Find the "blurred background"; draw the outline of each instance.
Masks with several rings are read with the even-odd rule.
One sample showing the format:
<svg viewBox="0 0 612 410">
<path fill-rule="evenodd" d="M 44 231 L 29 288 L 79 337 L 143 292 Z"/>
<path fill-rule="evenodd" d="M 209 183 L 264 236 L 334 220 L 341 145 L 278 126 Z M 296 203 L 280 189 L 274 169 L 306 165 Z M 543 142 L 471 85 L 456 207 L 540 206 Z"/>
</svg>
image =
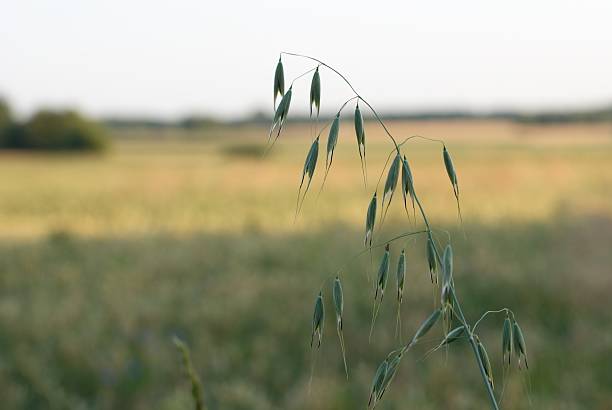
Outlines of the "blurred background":
<svg viewBox="0 0 612 410">
<path fill-rule="evenodd" d="M 452 236 L 457 290 L 468 318 L 474 322 L 484 310 L 512 307 L 525 333 L 530 371 L 501 370 L 501 317 L 490 317 L 478 329 L 493 362 L 497 396 L 505 409 L 612 409 L 612 319 L 609 295 L 612 285 L 612 102 L 611 3 L 606 1 L 424 2 L 302 2 L 91 1 L 59 0 L 52 2 L 4 2 L 0 22 L 0 394 L 6 409 L 192 409 L 190 389 L 171 339 L 176 334 L 190 346 L 208 409 L 365 409 L 371 380 L 382 357 L 409 337 L 432 309 L 432 293 L 422 237 L 392 245 L 392 274 L 401 247 L 407 249 L 408 265 L 400 341 L 395 335 L 394 275 L 377 322 L 372 343 L 368 343 L 373 290 L 366 273 L 380 260 L 380 249 L 362 257 L 365 211 L 392 145 L 364 106 L 369 184 L 364 187 L 353 125 L 354 101 L 342 110 L 339 143 L 325 188 L 317 199 L 322 182 L 323 154 L 302 211 L 294 224 L 296 193 L 312 137 L 353 93 L 332 71 L 321 67 L 322 98 L 319 122 L 308 120 L 310 74 L 295 81 L 289 122 L 269 155 L 263 156 L 273 111 L 273 75 L 281 50 L 313 55 L 339 70 L 378 111 L 398 140 L 414 134 L 443 139 L 452 153 L 460 185 L 463 225 L 459 221 L 439 144 L 414 139 L 405 145 L 418 193 L 441 242 Z M 464 342 L 426 358 L 424 353 L 439 341 L 442 329 L 437 329 L 407 356 L 380 409 L 487 409 L 487 398 L 471 352 Z M 340 268 L 346 297 L 344 328 L 350 379 L 345 378 L 332 311 L 330 280 Z M 423 225 L 406 212 L 398 193 L 375 243 Z M 313 302 L 322 285 L 328 313 L 322 346 L 314 367 L 309 345 Z M 284 55 L 285 83 L 317 65 L 311 61 Z"/>
</svg>

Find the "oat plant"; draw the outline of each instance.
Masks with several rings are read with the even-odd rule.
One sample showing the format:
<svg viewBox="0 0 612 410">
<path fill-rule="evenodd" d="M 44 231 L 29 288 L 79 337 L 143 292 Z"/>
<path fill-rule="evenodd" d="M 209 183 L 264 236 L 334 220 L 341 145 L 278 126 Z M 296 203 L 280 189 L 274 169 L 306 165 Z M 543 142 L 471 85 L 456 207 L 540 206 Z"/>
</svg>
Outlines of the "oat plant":
<svg viewBox="0 0 612 410">
<path fill-rule="evenodd" d="M 443 165 L 450 181 L 459 219 L 461 219 L 459 180 L 450 152 L 444 141 L 417 135 L 409 136 L 401 140 L 394 135 L 374 108 L 355 88 L 342 73 L 319 59 L 295 53 L 281 52 L 274 75 L 274 115 L 268 138 L 267 151 L 276 143 L 288 118 L 293 88 L 296 81 L 311 74 L 309 107 L 311 120 L 316 121 L 315 136 L 307 153 L 300 178 L 295 215 L 297 219 L 309 191 L 318 163 L 320 141 L 327 132 L 326 152 L 322 190 L 333 164 L 334 154 L 337 146 L 342 116 L 349 116 L 342 111 L 350 104 L 354 104 L 353 122 L 364 186 L 368 190 L 366 153 L 367 139 L 362 109 L 367 109 L 389 139 L 392 148 L 368 203 L 364 204 L 365 216 L 364 247 L 356 255 L 369 254 L 371 259 L 373 249 L 384 247 L 384 253 L 379 263 L 376 277 L 369 281 L 373 297 L 370 339 L 374 331 L 377 315 L 383 303 L 396 303 L 396 335 L 401 333 L 401 306 L 404 296 L 404 284 L 407 267 L 405 249 L 400 249 L 396 265 L 393 261 L 394 243 L 402 239 L 422 237 L 425 244 L 423 255 L 427 263 L 433 289 L 439 296 L 434 299 L 432 312 L 422 323 L 408 342 L 400 345 L 383 358 L 373 377 L 367 404 L 370 409 L 376 407 L 390 387 L 404 357 L 435 326 L 441 326 L 443 337 L 426 355 L 432 354 L 455 343 L 467 342 L 470 346 L 492 409 L 499 409 L 493 377 L 492 366 L 483 340 L 477 332 L 479 324 L 490 315 L 497 314 L 505 315 L 500 331 L 504 372 L 509 369 L 514 357 L 520 369 L 528 367 L 525 339 L 513 312 L 507 308 L 486 311 L 472 326 L 464 315 L 453 275 L 453 250 L 449 238 L 446 244 L 439 243 L 420 200 L 409 161 L 408 141 L 419 138 L 440 145 Z M 331 293 L 335 313 L 338 341 L 347 378 L 350 374 L 343 331 L 343 316 L 347 301 L 342 289 L 342 271 L 337 271 L 323 284 L 331 283 L 329 292 L 322 288 L 316 291 L 310 346 L 314 358 L 322 343 L 326 319 L 324 299 Z M 330 121 L 319 126 L 319 115 L 323 86 L 320 72 L 328 71 L 347 85 L 352 95 L 334 112 Z M 380 234 L 390 205 L 399 186 L 407 218 L 415 228 L 392 238 L 374 238 Z M 307 60 L 313 64 L 312 68 L 294 78 L 286 90 L 283 59 L 295 58 Z M 391 270 L 397 286 L 396 298 L 384 298 Z M 382 190 L 380 184 L 386 171 L 386 176 Z M 278 96 L 281 101 L 276 105 Z"/>
</svg>

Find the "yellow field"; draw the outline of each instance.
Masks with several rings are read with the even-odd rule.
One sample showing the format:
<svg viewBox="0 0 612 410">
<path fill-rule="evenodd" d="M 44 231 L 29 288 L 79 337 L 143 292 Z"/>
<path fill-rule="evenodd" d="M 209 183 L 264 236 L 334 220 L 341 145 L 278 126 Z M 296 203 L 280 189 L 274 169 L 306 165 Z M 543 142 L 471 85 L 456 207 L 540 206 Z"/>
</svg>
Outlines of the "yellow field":
<svg viewBox="0 0 612 410">
<path fill-rule="evenodd" d="M 188 342 L 204 385 L 204 394 L 209 410 L 317 410 L 365 408 L 370 381 L 379 362 L 399 342 L 395 337 L 394 275 L 375 329 L 373 344 L 368 343 L 373 292 L 365 276 L 370 268 L 368 257 L 351 258 L 362 249 L 366 207 L 391 146 L 374 123 L 368 123 L 368 187 L 364 189 L 352 124 L 343 122 L 333 167 L 324 190 L 317 201 L 325 159 L 323 142 L 316 178 L 297 223 L 293 223 L 297 187 L 311 136 L 309 126 L 290 126 L 267 158 L 261 158 L 267 129 L 249 126 L 201 133 L 155 132 L 123 132 L 109 152 L 101 156 L 31 154 L 10 152 L 0 153 L 0 395 L 6 408 L 154 409 L 192 409 L 187 385 L 171 340 L 174 334 Z M 440 240 L 446 241 L 445 229 L 453 235 L 456 287 L 471 322 L 485 310 L 507 306 L 513 309 L 525 331 L 531 371 L 503 373 L 500 364 L 501 318 L 487 320 L 478 330 L 493 362 L 497 393 L 505 409 L 604 409 L 612 407 L 612 317 L 609 313 L 612 257 L 612 127 L 608 125 L 536 126 L 499 122 L 389 123 L 395 135 L 421 135 L 445 139 L 458 171 L 464 225 L 460 227 L 439 144 L 415 140 L 405 145 L 417 190 Z M 470 351 L 460 342 L 446 353 L 423 357 L 443 336 L 437 330 L 408 355 L 380 409 L 486 409 L 486 397 Z M 432 294 L 422 238 L 393 243 L 392 266 L 402 245 L 408 254 L 407 287 L 402 311 L 403 341 L 431 311 Z M 340 267 L 345 289 L 345 333 L 351 378 L 345 379 L 332 317 L 329 281 Z M 313 301 L 322 285 L 328 311 L 324 340 L 311 385 L 310 329 Z M 416 227 L 405 216 L 400 194 L 396 196 L 378 241 Z M 375 250 L 372 263 L 377 265 L 380 252 Z"/>
<path fill-rule="evenodd" d="M 262 159 L 259 149 L 264 146 L 266 129 L 253 128 L 226 133 L 223 138 L 178 140 L 176 135 L 164 135 L 156 140 L 136 138 L 117 142 L 111 152 L 101 157 L 24 154 L 1 154 L 0 171 L 5 177 L 0 187 L 0 215 L 3 221 L 2 237 L 35 237 L 51 231 L 66 231 L 88 235 L 157 232 L 236 231 L 250 226 L 275 231 L 288 231 L 336 221 L 362 225 L 369 198 L 392 145 L 372 124 L 368 130 L 369 188 L 364 188 L 351 124 L 343 124 L 334 164 L 325 189 L 319 200 L 315 201 L 320 186 L 324 159 L 324 142 L 315 180 L 300 221 L 294 226 L 295 197 L 309 141 L 307 126 L 290 128 L 268 158 Z M 424 123 L 390 123 L 397 136 L 417 134 L 445 139 L 458 170 L 465 221 L 489 223 L 506 223 L 512 221 L 549 220 L 560 212 L 598 214 L 612 214 L 612 171 L 608 165 L 612 155 L 612 131 L 610 126 L 524 126 L 498 122 L 466 122 Z M 444 170 L 439 144 L 415 140 L 406 145 L 418 191 L 433 220 L 448 223 L 455 220 L 452 193 Z M 401 216 L 401 200 L 396 197 L 394 215 Z"/>
</svg>

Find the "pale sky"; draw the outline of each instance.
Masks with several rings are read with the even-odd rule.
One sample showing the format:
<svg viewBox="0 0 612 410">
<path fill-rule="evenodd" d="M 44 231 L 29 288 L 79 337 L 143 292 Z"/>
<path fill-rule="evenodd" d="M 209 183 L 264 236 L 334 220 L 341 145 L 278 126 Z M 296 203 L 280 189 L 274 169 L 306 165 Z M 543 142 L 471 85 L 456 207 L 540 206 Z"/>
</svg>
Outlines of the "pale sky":
<svg viewBox="0 0 612 410">
<path fill-rule="evenodd" d="M 363 95 L 382 111 L 457 108 L 478 110 L 580 107 L 612 103 L 612 1 L 515 0 L 511 1 L 322 1 L 138 0 L 0 0 L 0 94 L 8 98 L 16 112 L 24 115 L 41 106 L 61 106 L 79 108 L 91 115 L 157 115 L 171 118 L 190 113 L 206 113 L 227 117 L 244 115 L 255 110 L 271 110 L 273 74 L 280 50 L 314 55 L 343 72 Z M 322 110 L 330 112 L 351 94 L 347 88 L 327 71 L 322 73 Z M 307 111 L 309 78 L 296 83 L 292 109 Z M 283 59 L 288 80 L 313 65 L 287 56 Z"/>
</svg>

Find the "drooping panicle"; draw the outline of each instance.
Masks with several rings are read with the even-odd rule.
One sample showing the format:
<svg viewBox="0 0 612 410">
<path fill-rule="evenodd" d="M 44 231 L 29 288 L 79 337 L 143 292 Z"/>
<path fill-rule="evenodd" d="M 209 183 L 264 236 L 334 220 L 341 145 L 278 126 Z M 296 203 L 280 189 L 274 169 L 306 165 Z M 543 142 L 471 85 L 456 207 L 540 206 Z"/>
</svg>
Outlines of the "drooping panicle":
<svg viewBox="0 0 612 410">
<path fill-rule="evenodd" d="M 283 96 L 275 112 L 272 125 L 269 132 L 268 143 L 268 150 L 272 147 L 280 135 L 284 124 L 288 115 L 292 94 L 292 88 L 291 86 Z M 272 133 L 273 134 L 276 128 L 276 135 L 272 141 Z"/>
<path fill-rule="evenodd" d="M 429 351 L 425 356 L 428 356 L 438 350 L 444 346 L 447 346 L 463 338 L 467 338 L 466 337 L 465 325 L 461 325 L 453 329 L 448 332 L 442 342 L 434 348 Z"/>
<path fill-rule="evenodd" d="M 427 245 L 427 256 L 429 271 L 432 283 L 434 283 L 434 278 L 436 278 L 437 283 L 437 276 L 436 272 L 437 266 L 437 260 L 434 245 L 432 238 L 428 234 Z"/>
<path fill-rule="evenodd" d="M 313 142 L 307 155 L 304 166 L 303 172 L 303 176 L 308 174 L 309 178 L 313 178 L 312 177 L 316 168 L 317 161 L 318 157 L 319 143 L 319 136 Z"/>
<path fill-rule="evenodd" d="M 376 218 L 377 204 L 377 193 L 375 191 L 367 209 L 366 222 L 365 237 L 364 246 L 372 247 L 372 242 L 375 223 Z"/>
<path fill-rule="evenodd" d="M 512 326 L 510 318 L 506 317 L 503 324 L 502 335 L 502 360 L 505 366 L 510 366 L 511 362 L 512 350 Z"/>
<path fill-rule="evenodd" d="M 455 171 L 452 159 L 445 145 L 443 147 L 443 158 L 445 167 L 453 188 L 455 195 L 458 195 L 458 183 L 456 171 Z"/>
<path fill-rule="evenodd" d="M 443 271 L 444 269 L 443 285 L 447 285 L 452 286 L 453 278 L 453 254 L 452 247 L 449 243 L 445 249 L 443 256 Z"/>
<path fill-rule="evenodd" d="M 276 99 L 278 95 L 283 96 L 285 92 L 284 77 L 284 71 L 282 61 L 280 56 L 275 70 L 274 81 L 274 105 L 276 108 Z"/>
<path fill-rule="evenodd" d="M 388 172 L 387 177 L 384 188 L 382 203 L 383 207 L 381 210 L 383 213 L 381 220 L 381 224 L 383 223 L 387 212 L 393 197 L 394 192 L 396 188 L 399 177 L 399 170 L 401 159 L 399 153 L 397 153 L 390 167 Z"/>
<path fill-rule="evenodd" d="M 326 170 L 330 168 L 332 164 L 334 152 L 337 144 L 338 140 L 340 121 L 339 117 L 340 113 L 338 112 L 333 121 L 330 127 L 327 144 Z"/>
<path fill-rule="evenodd" d="M 403 297 L 404 285 L 405 281 L 406 269 L 406 260 L 405 251 L 406 250 L 402 249 L 398 260 L 397 273 L 397 301 L 401 304 Z"/>
<path fill-rule="evenodd" d="M 388 366 L 388 361 L 386 358 L 379 366 L 375 374 L 372 382 L 368 404 L 368 408 L 374 408 L 378 401 L 383 389 L 383 385 L 387 374 Z"/>
<path fill-rule="evenodd" d="M 414 344 L 432 328 L 441 316 L 441 309 L 436 309 L 421 325 L 414 335 L 411 343 Z"/>
<path fill-rule="evenodd" d="M 465 331 L 465 327 L 462 325 L 455 328 L 449 332 L 441 343 L 440 346 L 448 345 L 458 340 L 463 337 L 464 337 Z"/>
<path fill-rule="evenodd" d="M 459 199 L 459 193 L 458 180 L 456 172 L 453 163 L 452 159 L 445 145 L 443 147 L 443 158 L 445 167 L 450 180 L 452 185 L 454 195 L 456 199 L 458 216 L 460 220 L 462 220 L 460 204 Z"/>
<path fill-rule="evenodd" d="M 514 349 L 515 353 L 518 357 L 518 363 L 520 369 L 521 367 L 521 361 L 523 361 L 527 369 L 529 368 L 527 359 L 526 354 L 526 346 L 523 334 L 521 329 L 516 320 L 513 325 L 513 330 L 512 335 L 513 333 Z"/>
<path fill-rule="evenodd" d="M 324 310 L 323 297 L 320 291 L 315 301 L 312 325 L 311 344 L 311 348 L 313 345 L 316 336 L 317 342 L 317 349 L 321 346 L 323 331 L 324 317 L 325 315 Z"/>
<path fill-rule="evenodd" d="M 354 117 L 354 123 L 356 136 L 360 158 L 364 183 L 365 185 L 367 182 L 367 175 L 365 143 L 366 135 L 365 133 L 364 122 L 359 106 L 359 101 L 357 101 Z"/>
<path fill-rule="evenodd" d="M 381 303 L 384 296 L 384 292 L 387 284 L 389 268 L 390 250 L 389 244 L 386 244 L 385 249 L 378 272 L 378 276 L 375 293 L 375 300 L 378 296 L 380 294 Z"/>
<path fill-rule="evenodd" d="M 333 299 L 337 322 L 339 328 L 342 329 L 343 306 L 343 292 L 341 283 L 339 277 L 337 276 L 334 281 L 333 286 Z"/>
<path fill-rule="evenodd" d="M 494 389 L 494 385 L 492 369 L 490 361 L 486 350 L 483 344 L 476 335 L 475 337 L 477 342 L 477 350 L 488 380 L 490 384 L 492 389 Z"/>
<path fill-rule="evenodd" d="M 298 191 L 297 201 L 296 208 L 296 217 L 297 217 L 309 188 L 316 168 L 318 158 L 319 146 L 319 136 L 312 143 L 304 163 L 303 171 Z M 300 194 L 302 190 L 303 183 L 306 176 L 308 176 L 307 185 L 303 193 L 300 201 Z"/>
<path fill-rule="evenodd" d="M 453 303 L 453 254 L 451 245 L 449 243 L 445 249 L 443 256 L 443 279 L 441 293 L 441 306 L 443 313 L 443 323 L 445 331 L 449 330 L 452 323 Z"/>
<path fill-rule="evenodd" d="M 314 74 L 311 82 L 310 95 L 310 116 L 312 117 L 313 110 L 313 106 L 315 106 L 317 111 L 316 115 L 319 116 L 320 107 L 321 91 L 321 85 L 320 80 L 319 67 L 317 67 Z"/>
<path fill-rule="evenodd" d="M 441 306 L 444 310 L 451 309 L 452 307 L 452 294 L 453 290 L 451 286 L 450 285 L 445 283 L 442 287 L 441 292 Z"/>
<path fill-rule="evenodd" d="M 402 191 L 404 206 L 407 213 L 408 211 L 407 204 L 407 200 L 408 196 L 410 197 L 413 209 L 413 216 L 416 212 L 415 207 L 415 194 L 413 178 L 411 170 L 409 164 L 405 155 L 404 156 L 402 162 Z"/>
<path fill-rule="evenodd" d="M 401 324 L 402 324 L 401 317 L 401 304 L 402 306 L 404 288 L 406 272 L 406 258 L 405 251 L 406 250 L 402 249 L 399 257 L 398 262 L 396 274 L 397 284 L 397 296 L 396 298 L 397 302 L 396 323 L 395 332 L 397 338 L 399 336 L 400 340 L 402 335 Z"/>
<path fill-rule="evenodd" d="M 345 372 L 348 380 L 348 367 L 346 357 L 345 345 L 344 341 L 343 332 L 343 310 L 344 306 L 343 291 L 340 279 L 338 276 L 334 280 L 332 292 L 335 311 L 336 317 L 337 331 L 339 339 Z"/>
<path fill-rule="evenodd" d="M 384 253 L 379 266 L 377 280 L 375 286 L 374 302 L 373 303 L 372 316 L 369 339 L 371 342 L 374 327 L 378 314 L 384 298 L 384 294 L 388 279 L 390 259 L 390 249 L 389 244 L 386 244 Z"/>
<path fill-rule="evenodd" d="M 378 393 L 377 401 L 381 400 L 393 379 L 399 367 L 402 357 L 402 352 L 394 354 L 387 357 L 387 367 L 385 375 L 379 392 Z"/>
</svg>

